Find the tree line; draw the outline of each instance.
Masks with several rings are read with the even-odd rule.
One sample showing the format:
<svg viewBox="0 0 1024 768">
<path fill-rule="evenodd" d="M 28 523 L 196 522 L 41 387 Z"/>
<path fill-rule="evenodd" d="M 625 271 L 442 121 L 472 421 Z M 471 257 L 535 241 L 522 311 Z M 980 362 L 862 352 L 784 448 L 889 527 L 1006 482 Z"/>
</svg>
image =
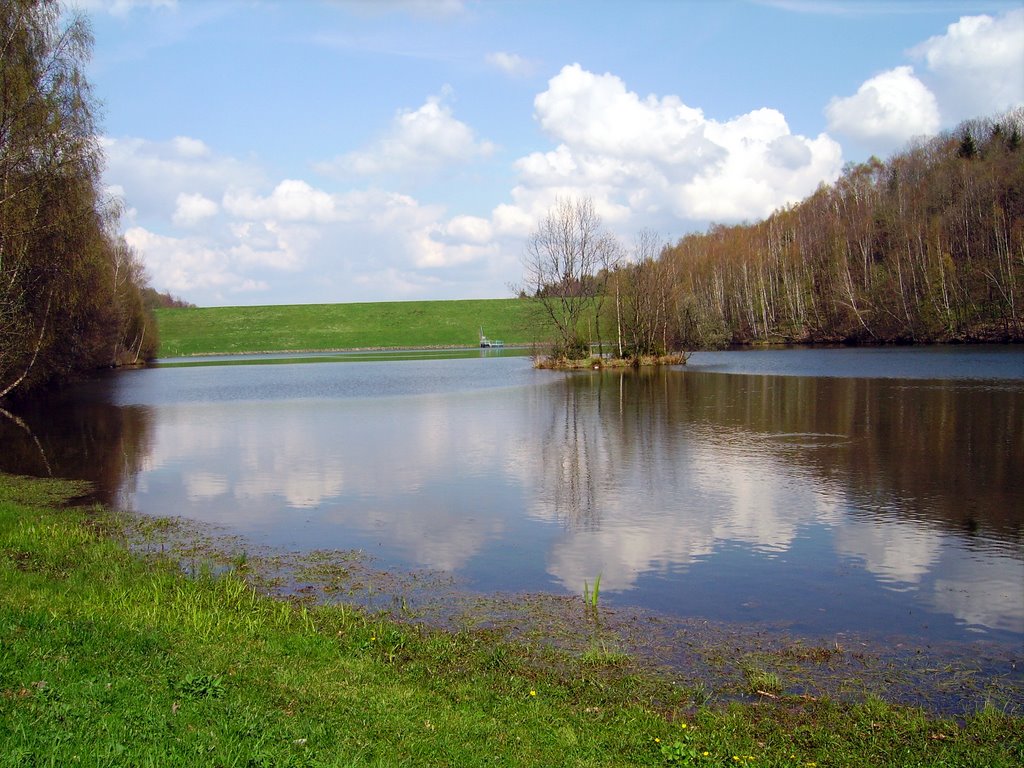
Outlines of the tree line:
<svg viewBox="0 0 1024 768">
<path fill-rule="evenodd" d="M 118 233 L 119 208 L 104 196 L 100 177 L 103 161 L 95 124 L 96 103 L 83 71 L 92 49 L 92 36 L 86 19 L 81 15 L 64 16 L 58 0 L 0 0 L 0 397 L 59 381 L 94 368 L 135 363 L 154 357 L 158 344 L 156 325 L 143 300 L 147 279 L 140 259 Z"/>
<path fill-rule="evenodd" d="M 1021 341 L 1024 331 L 1024 108 L 999 117 L 967 121 L 952 131 L 915 143 L 884 162 L 876 158 L 846 166 L 835 184 L 823 185 L 810 197 L 755 224 L 717 225 L 664 246 L 650 232 L 642 232 L 630 252 L 608 239 L 589 201 L 561 201 L 534 234 L 525 254 L 527 281 L 520 294 L 535 298 L 558 329 L 555 353 L 582 352 L 593 342 L 609 343 L 625 356 L 656 355 L 666 351 L 752 343 L 897 343 L 954 341 Z"/>
<path fill-rule="evenodd" d="M 142 289 L 142 298 L 144 306 L 150 310 L 154 309 L 177 308 L 195 308 L 196 305 L 168 292 L 159 292 L 155 289 L 147 286 Z"/>
</svg>

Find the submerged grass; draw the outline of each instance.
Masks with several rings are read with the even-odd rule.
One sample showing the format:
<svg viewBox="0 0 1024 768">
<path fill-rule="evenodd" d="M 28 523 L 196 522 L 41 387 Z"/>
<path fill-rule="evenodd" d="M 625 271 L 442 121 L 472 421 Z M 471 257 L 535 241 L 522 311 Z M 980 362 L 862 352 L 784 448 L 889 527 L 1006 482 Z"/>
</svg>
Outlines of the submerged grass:
<svg viewBox="0 0 1024 768">
<path fill-rule="evenodd" d="M 600 647 L 588 657 L 545 658 L 558 652 L 532 644 L 503 642 L 486 631 L 439 632 L 404 625 L 348 607 L 309 607 L 260 595 L 233 569 L 214 577 L 207 568 L 190 578 L 166 559 L 133 555 L 115 536 L 118 522 L 101 508 L 57 508 L 60 500 L 82 495 L 82 485 L 0 476 L 0 765 L 235 765 L 239 766 L 554 765 L 594 766 L 737 765 L 1017 766 L 1024 760 L 1024 729 L 1019 717 L 989 708 L 957 720 L 927 717 L 921 710 L 894 707 L 876 699 L 853 705 L 783 696 L 754 703 L 696 707 L 709 700 L 692 685 L 667 683 L 632 672 L 616 652 Z"/>
</svg>

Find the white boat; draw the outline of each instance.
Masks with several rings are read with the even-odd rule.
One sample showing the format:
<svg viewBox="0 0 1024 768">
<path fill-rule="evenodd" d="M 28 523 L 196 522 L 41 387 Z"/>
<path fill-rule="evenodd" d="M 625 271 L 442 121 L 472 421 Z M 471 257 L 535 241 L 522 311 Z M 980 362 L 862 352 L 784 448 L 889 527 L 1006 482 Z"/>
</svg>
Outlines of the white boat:
<svg viewBox="0 0 1024 768">
<path fill-rule="evenodd" d="M 503 347 L 504 343 L 502 340 L 488 339 L 484 334 L 481 326 L 480 333 L 480 348 L 486 348 Z"/>
</svg>

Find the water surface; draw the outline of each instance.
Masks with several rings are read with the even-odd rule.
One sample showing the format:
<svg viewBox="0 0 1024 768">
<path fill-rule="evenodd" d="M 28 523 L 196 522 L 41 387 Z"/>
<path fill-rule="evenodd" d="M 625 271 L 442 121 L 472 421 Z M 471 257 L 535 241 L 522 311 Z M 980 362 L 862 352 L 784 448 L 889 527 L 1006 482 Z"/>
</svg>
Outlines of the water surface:
<svg viewBox="0 0 1024 768">
<path fill-rule="evenodd" d="M 257 544 L 288 550 L 362 549 L 386 568 L 442 569 L 471 590 L 578 594 L 600 574 L 602 601 L 680 616 L 767 625 L 816 636 L 850 632 L 964 641 L 977 637 L 1019 648 L 1024 637 L 1024 352 L 1002 347 L 934 348 L 754 351 L 695 354 L 687 367 L 650 371 L 559 373 L 532 369 L 529 358 L 478 353 L 458 359 L 353 359 L 281 364 L 153 368 L 105 376 L 19 410 L 22 426 L 0 419 L 4 469 L 96 479 L 110 502 L 150 515 L 182 516 L 228 528 Z"/>
</svg>

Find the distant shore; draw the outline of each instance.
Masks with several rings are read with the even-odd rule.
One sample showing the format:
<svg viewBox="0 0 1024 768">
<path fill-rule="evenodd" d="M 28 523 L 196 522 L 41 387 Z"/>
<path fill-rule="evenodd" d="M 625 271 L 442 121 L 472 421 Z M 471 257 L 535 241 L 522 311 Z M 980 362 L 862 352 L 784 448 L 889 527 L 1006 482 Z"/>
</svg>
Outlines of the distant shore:
<svg viewBox="0 0 1024 768">
<path fill-rule="evenodd" d="M 237 307 L 160 309 L 156 313 L 161 341 L 158 358 L 259 354 L 304 354 L 378 352 L 398 350 L 440 350 L 477 348 L 481 333 L 504 340 L 504 349 L 536 349 L 541 357 L 553 336 L 549 328 L 539 319 L 534 305 L 527 299 L 492 299 Z M 754 348 L 784 346 L 895 346 L 921 344 L 1019 343 L 1022 338 L 993 325 L 965 335 L 931 339 L 883 339 L 801 338 L 730 344 L 718 348 Z M 593 367 L 582 364 L 558 367 Z"/>
<path fill-rule="evenodd" d="M 386 350 L 393 349 L 438 349 L 476 347 L 482 334 L 504 340 L 505 346 L 529 346 L 544 341 L 545 326 L 538 323 L 531 302 L 518 299 L 465 300 L 167 309 L 156 311 L 161 341 L 158 357 L 175 357 L 196 355 L 296 353 Z"/>
</svg>

